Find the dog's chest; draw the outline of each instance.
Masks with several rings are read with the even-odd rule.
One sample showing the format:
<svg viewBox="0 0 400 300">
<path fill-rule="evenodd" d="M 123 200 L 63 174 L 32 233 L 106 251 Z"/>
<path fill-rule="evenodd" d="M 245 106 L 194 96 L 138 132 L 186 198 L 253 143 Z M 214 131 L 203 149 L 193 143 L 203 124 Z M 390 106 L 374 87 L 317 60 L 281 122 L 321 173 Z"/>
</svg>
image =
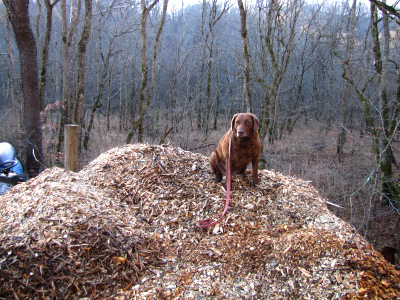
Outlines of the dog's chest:
<svg viewBox="0 0 400 300">
<path fill-rule="evenodd" d="M 252 161 L 257 151 L 255 149 L 257 146 L 251 143 L 245 143 L 241 142 L 243 143 L 233 143 L 231 151 L 231 156 L 232 164 L 235 166 L 242 167 L 245 163 L 246 165 L 251 161 Z"/>
</svg>

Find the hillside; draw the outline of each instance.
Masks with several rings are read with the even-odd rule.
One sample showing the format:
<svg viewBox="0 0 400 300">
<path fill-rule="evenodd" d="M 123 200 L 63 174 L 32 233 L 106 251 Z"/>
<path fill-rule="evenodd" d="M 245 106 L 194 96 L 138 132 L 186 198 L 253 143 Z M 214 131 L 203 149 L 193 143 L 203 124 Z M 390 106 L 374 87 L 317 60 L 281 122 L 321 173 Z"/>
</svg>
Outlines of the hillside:
<svg viewBox="0 0 400 300">
<path fill-rule="evenodd" d="M 86 297 L 95 298 L 165 298 L 198 299 L 271 298 L 275 299 L 300 298 L 323 299 L 377 297 L 384 299 L 395 299 L 400 293 L 400 273 L 391 265 L 345 222 L 338 218 L 326 208 L 325 201 L 310 184 L 300 179 L 284 176 L 274 171 L 260 170 L 260 184 L 254 189 L 246 178 L 234 177 L 229 210 L 222 222 L 212 229 L 198 229 L 198 221 L 209 217 L 216 220 L 224 208 L 225 192 L 221 184 L 216 183 L 210 171 L 207 157 L 169 146 L 128 145 L 105 152 L 78 173 L 65 172 L 58 168 L 47 169 L 36 178 L 15 187 L 0 198 L 0 298 L 37 298 L 70 299 Z"/>
</svg>

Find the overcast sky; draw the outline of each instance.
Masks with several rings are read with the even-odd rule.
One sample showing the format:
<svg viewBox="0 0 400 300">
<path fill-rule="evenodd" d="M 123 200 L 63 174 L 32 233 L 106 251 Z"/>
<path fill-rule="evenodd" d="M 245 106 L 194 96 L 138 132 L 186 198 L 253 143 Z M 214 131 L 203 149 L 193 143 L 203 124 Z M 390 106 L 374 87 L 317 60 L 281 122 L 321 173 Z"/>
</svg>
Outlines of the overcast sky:
<svg viewBox="0 0 400 300">
<path fill-rule="evenodd" d="M 181 6 L 186 6 L 194 4 L 201 3 L 201 0 L 184 0 L 186 1 L 180 0 L 169 0 L 169 1 L 168 5 L 170 9 L 179 9 L 183 7 Z"/>
<path fill-rule="evenodd" d="M 177 8 L 175 9 L 179 9 L 183 7 L 181 6 L 187 6 L 189 5 L 202 3 L 202 0 L 169 0 L 169 5 L 170 9 Z M 394 5 L 392 4 L 397 0 L 389 0 L 386 2 L 390 5 Z M 357 0 L 364 3 L 369 4 L 369 0 Z M 231 3 L 235 5 L 236 6 L 237 1 L 235 0 L 231 0 Z M 253 0 L 243 0 L 243 1 L 245 4 L 249 2 L 250 1 L 255 1 Z M 330 2 L 334 2 L 341 1 L 343 0 L 327 0 Z M 316 1 L 319 2 L 324 0 L 310 0 L 310 2 Z M 350 0 L 351 2 L 353 1 L 351 0 Z"/>
</svg>

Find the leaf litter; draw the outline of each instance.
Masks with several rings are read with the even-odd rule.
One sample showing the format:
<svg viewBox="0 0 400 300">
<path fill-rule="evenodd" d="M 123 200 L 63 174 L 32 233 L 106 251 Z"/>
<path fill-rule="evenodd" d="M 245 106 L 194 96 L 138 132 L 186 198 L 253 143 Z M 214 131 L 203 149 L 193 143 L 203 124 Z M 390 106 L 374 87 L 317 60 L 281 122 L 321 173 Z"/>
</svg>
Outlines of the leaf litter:
<svg viewBox="0 0 400 300">
<path fill-rule="evenodd" d="M 233 177 L 230 207 L 226 216 L 216 227 L 200 230 L 198 222 L 206 218 L 217 219 L 223 211 L 226 192 L 223 185 L 214 180 L 206 157 L 168 145 L 157 146 L 137 144 L 112 149 L 102 154 L 78 173 L 67 172 L 59 168 L 47 169 L 34 179 L 14 187 L 0 198 L 0 299 L 75 299 L 80 298 L 103 299 L 235 299 L 239 298 L 308 299 L 360 299 L 364 298 L 395 299 L 400 295 L 400 272 L 391 265 L 345 222 L 338 218 L 326 208 L 326 202 L 308 182 L 269 170 L 260 170 L 260 184 L 253 188 L 250 183 L 251 174 Z"/>
</svg>

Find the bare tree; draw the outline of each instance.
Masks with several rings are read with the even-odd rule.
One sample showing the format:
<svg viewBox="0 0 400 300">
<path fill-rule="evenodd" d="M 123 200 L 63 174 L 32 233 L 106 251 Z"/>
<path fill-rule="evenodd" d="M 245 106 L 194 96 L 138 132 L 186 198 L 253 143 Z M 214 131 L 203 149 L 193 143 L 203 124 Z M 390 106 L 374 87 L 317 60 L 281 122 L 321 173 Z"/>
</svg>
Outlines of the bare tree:
<svg viewBox="0 0 400 300">
<path fill-rule="evenodd" d="M 48 0 L 44 0 L 45 5 L 46 9 L 46 28 L 44 42 L 42 50 L 41 63 L 40 77 L 39 92 L 39 96 L 40 110 L 43 111 L 45 106 L 44 95 L 46 86 L 47 78 L 47 62 L 48 62 L 50 42 L 52 29 L 52 25 L 53 7 L 61 0 L 56 0 L 52 3 Z"/>
<path fill-rule="evenodd" d="M 202 45 L 201 54 L 201 67 L 197 89 L 195 103 L 197 114 L 197 122 L 198 128 L 203 128 L 206 135 L 208 136 L 210 115 L 212 108 L 212 87 L 214 80 L 214 67 L 216 64 L 215 60 L 216 50 L 216 39 L 215 32 L 217 23 L 219 23 L 221 19 L 228 11 L 231 5 L 229 0 L 222 1 L 222 5 L 219 5 L 217 0 L 212 0 L 211 3 L 205 0 L 202 1 L 202 11 L 200 28 Z"/>
<path fill-rule="evenodd" d="M 259 56 L 261 64 L 260 73 L 257 77 L 257 81 L 262 84 L 264 91 L 264 99 L 262 105 L 263 111 L 260 122 L 260 137 L 263 141 L 268 134 L 269 143 L 273 143 L 276 135 L 277 125 L 276 114 L 278 109 L 277 104 L 278 93 L 287 70 L 290 59 L 296 44 L 297 25 L 303 2 L 302 0 L 292 0 L 288 1 L 274 0 L 267 0 L 265 4 L 264 1 L 257 1 L 258 15 L 258 31 L 261 50 Z M 270 81 L 265 80 L 270 77 Z"/>
<path fill-rule="evenodd" d="M 115 57 L 120 51 L 115 49 L 116 47 L 116 40 L 131 30 L 129 29 L 114 28 L 117 32 L 113 33 L 111 37 L 107 39 L 106 38 L 106 34 L 102 34 L 108 29 L 104 28 L 107 26 L 106 21 L 112 16 L 113 2 L 107 9 L 107 11 L 102 13 L 98 22 L 99 24 L 97 29 L 98 33 L 97 51 L 99 54 L 100 63 L 98 64 L 101 68 L 100 75 L 100 79 L 94 101 L 90 109 L 88 124 L 85 129 L 82 145 L 84 149 L 88 149 L 88 145 L 90 137 L 90 133 L 93 127 L 95 115 L 96 111 L 102 106 L 103 95 L 105 86 L 107 82 L 107 75 L 108 77 L 108 98 L 106 112 L 107 126 L 107 130 L 109 130 L 109 120 L 111 85 L 114 66 L 116 61 Z M 103 42 L 103 39 L 106 39 L 106 43 Z"/>
<path fill-rule="evenodd" d="M 393 96 L 394 101 L 389 101 L 390 96 L 388 92 L 387 85 L 389 78 L 390 46 L 390 41 L 389 20 L 388 15 L 384 10 L 382 13 L 382 18 L 379 17 L 377 7 L 375 3 L 371 2 L 370 9 L 372 54 L 373 70 L 371 70 L 372 76 L 364 80 L 364 83 L 359 83 L 355 77 L 348 69 L 353 66 L 351 61 L 345 60 L 343 64 L 343 76 L 355 90 L 358 96 L 363 109 L 363 113 L 369 130 L 373 138 L 373 142 L 372 147 L 380 176 L 382 201 L 390 204 L 399 207 L 399 192 L 398 188 L 392 167 L 393 164 L 399 167 L 392 151 L 392 142 L 400 124 L 400 92 Z M 366 91 L 369 84 L 375 84 L 373 97 L 369 96 Z M 378 24 L 381 20 L 383 24 L 381 35 Z M 397 91 L 400 91 L 400 82 L 397 82 L 398 86 Z"/>
<path fill-rule="evenodd" d="M 81 9 L 81 0 L 71 0 L 70 16 L 67 15 L 67 0 L 61 0 L 62 30 L 62 45 L 63 59 L 62 64 L 63 100 L 66 104 L 61 107 L 61 114 L 58 138 L 56 149 L 57 152 L 61 152 L 61 148 L 63 141 L 63 137 L 64 125 L 69 122 L 73 122 L 73 110 L 74 112 L 73 103 L 73 74 L 74 54 L 74 50 L 76 42 L 76 34 L 79 21 L 79 17 Z"/>
<path fill-rule="evenodd" d="M 391 18 L 399 25 L 400 25 L 400 14 L 399 10 L 395 8 L 395 6 L 388 5 L 386 2 L 387 1 L 370 0 L 370 2 L 371 2 L 377 6 L 385 15 Z M 394 3 L 398 3 L 398 0 L 397 2 Z"/>
<path fill-rule="evenodd" d="M 373 50 L 375 61 L 375 71 L 377 75 L 378 86 L 379 109 L 381 116 L 381 124 L 379 150 L 377 158 L 380 167 L 382 183 L 382 192 L 385 197 L 384 201 L 391 200 L 398 194 L 392 180 L 393 173 L 392 170 L 393 155 L 390 140 L 391 142 L 390 136 L 392 135 L 394 128 L 390 128 L 393 123 L 390 120 L 390 109 L 388 95 L 386 85 L 389 56 L 390 42 L 390 37 L 388 15 L 386 11 L 383 11 L 383 25 L 382 46 L 378 26 L 378 20 L 377 6 L 371 1 L 371 30 L 373 45 Z M 395 110 L 399 113 L 399 107 Z M 396 106 L 400 106 L 398 102 Z"/>
<path fill-rule="evenodd" d="M 205 46 L 207 48 L 208 56 L 206 68 L 207 70 L 207 75 L 205 97 L 205 113 L 204 124 L 205 134 L 208 135 L 209 128 L 209 124 L 210 116 L 212 108 L 212 87 L 214 72 L 213 68 L 215 64 L 215 39 L 216 41 L 215 32 L 215 27 L 216 25 L 222 17 L 228 10 L 230 6 L 228 1 L 224 1 L 220 11 L 219 10 L 219 6 L 216 0 L 212 0 L 210 11 L 208 18 L 208 31 L 206 35 Z M 209 43 L 207 42 L 209 39 Z M 218 99 L 218 92 L 217 97 Z"/>
<path fill-rule="evenodd" d="M 158 29 L 155 39 L 153 49 L 151 74 L 152 76 L 149 90 L 148 87 L 148 76 L 147 53 L 147 26 L 146 26 L 149 13 L 160 0 L 154 0 L 148 7 L 145 0 L 141 0 L 141 8 L 142 12 L 141 21 L 141 70 L 142 72 L 139 99 L 139 115 L 128 134 L 126 142 L 130 143 L 133 137 L 134 132 L 138 129 L 138 142 L 142 142 L 144 129 L 143 119 L 150 105 L 154 90 L 156 75 L 157 58 L 159 43 L 164 25 L 168 4 L 168 0 L 164 0 L 161 20 Z"/>
<path fill-rule="evenodd" d="M 250 85 L 250 62 L 248 46 L 247 37 L 248 33 L 247 28 L 247 12 L 244 7 L 242 0 L 238 0 L 238 5 L 240 14 L 241 24 L 241 37 L 243 49 L 244 71 L 244 78 L 243 82 L 244 86 L 245 99 L 247 106 L 247 110 L 252 113 L 253 108 L 251 96 Z"/>
<path fill-rule="evenodd" d="M 341 127 L 337 142 L 337 152 L 339 161 L 341 161 L 346 141 L 347 133 L 346 125 L 347 115 L 348 110 L 346 105 L 350 98 L 351 89 L 351 85 L 346 81 L 341 102 Z M 356 14 L 357 0 L 354 0 L 350 9 L 350 13 L 347 21 L 345 37 L 345 61 L 351 61 L 354 54 L 354 38 L 356 22 Z M 351 73 L 351 69 L 347 67 L 346 73 L 349 74 Z"/>
<path fill-rule="evenodd" d="M 27 171 L 34 175 L 38 174 L 40 170 L 40 164 L 38 160 L 42 160 L 42 134 L 40 120 L 40 111 L 38 93 L 38 70 L 36 40 L 31 28 L 28 10 L 29 0 L 3 0 L 9 12 L 9 17 L 13 30 L 19 53 L 21 68 L 21 77 L 24 100 L 25 130 L 26 160 L 26 167 Z"/>
<path fill-rule="evenodd" d="M 84 102 L 85 80 L 85 66 L 86 50 L 90 35 L 91 28 L 92 12 L 92 0 L 84 0 L 85 6 L 84 18 L 84 22 L 82 31 L 80 39 L 78 43 L 77 54 L 78 69 L 77 70 L 77 88 L 74 99 L 74 122 L 83 128 L 83 108 Z"/>
<path fill-rule="evenodd" d="M 324 34 L 324 29 L 330 21 L 328 20 L 321 22 L 321 11 L 324 4 L 309 6 L 309 17 L 303 20 L 299 29 L 299 35 L 298 42 L 288 68 L 291 70 L 287 76 L 286 84 L 291 86 L 289 93 L 285 98 L 285 103 L 280 113 L 283 117 L 281 121 L 279 138 L 281 138 L 286 127 L 287 132 L 292 133 L 295 128 L 297 123 L 306 113 L 310 104 L 313 90 L 307 89 L 307 81 L 316 82 L 317 73 L 313 71 L 309 72 L 319 64 L 317 50 L 321 39 Z M 319 83 L 315 83 L 314 88 L 322 85 Z M 316 107 L 322 110 L 322 105 L 316 105 Z M 314 81 L 309 73 L 314 73 Z M 316 114 L 318 117 L 318 110 Z"/>
</svg>

